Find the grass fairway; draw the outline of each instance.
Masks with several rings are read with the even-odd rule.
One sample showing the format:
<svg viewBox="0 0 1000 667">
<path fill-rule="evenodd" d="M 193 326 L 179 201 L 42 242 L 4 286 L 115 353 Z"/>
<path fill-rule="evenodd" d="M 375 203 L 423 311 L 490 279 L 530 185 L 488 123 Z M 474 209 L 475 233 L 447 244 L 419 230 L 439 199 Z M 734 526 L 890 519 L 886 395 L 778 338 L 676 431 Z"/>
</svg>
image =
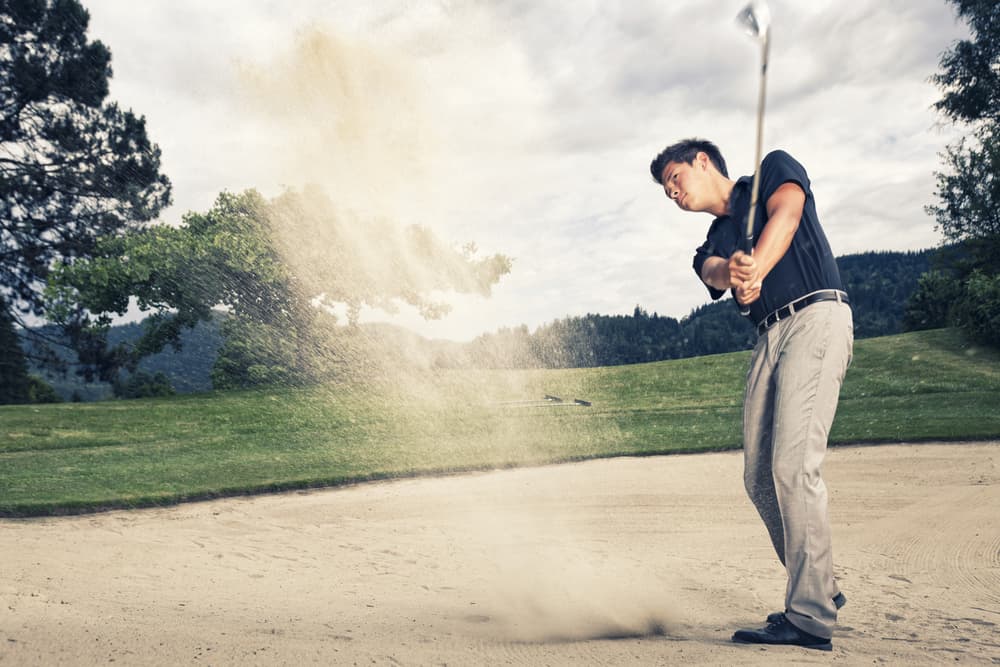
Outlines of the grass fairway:
<svg viewBox="0 0 1000 667">
<path fill-rule="evenodd" d="M 167 503 L 213 496 L 336 484 L 391 477 L 617 456 L 716 450 L 739 447 L 742 387 L 749 356 L 746 352 L 658 363 L 590 369 L 515 371 L 448 371 L 431 376 L 394 378 L 374 386 L 336 385 L 312 388 L 191 395 L 166 399 L 0 407 L 0 516 L 28 516 Z M 940 330 L 858 341 L 831 438 L 833 442 L 862 442 L 1000 438 L 1000 353 L 966 344 L 955 330 Z M 507 402 L 540 398 L 546 394 L 592 401 L 591 407 L 519 406 Z"/>
</svg>

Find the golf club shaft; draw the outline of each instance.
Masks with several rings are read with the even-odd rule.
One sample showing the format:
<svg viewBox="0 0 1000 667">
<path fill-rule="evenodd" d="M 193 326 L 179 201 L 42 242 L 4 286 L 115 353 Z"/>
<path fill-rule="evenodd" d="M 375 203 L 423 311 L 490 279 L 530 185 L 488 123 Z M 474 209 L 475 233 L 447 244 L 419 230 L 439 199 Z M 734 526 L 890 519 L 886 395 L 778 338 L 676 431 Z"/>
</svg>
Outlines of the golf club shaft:
<svg viewBox="0 0 1000 667">
<path fill-rule="evenodd" d="M 766 93 L 766 78 L 768 59 L 768 51 L 769 39 L 765 38 L 762 44 L 762 57 L 757 112 L 755 159 L 751 191 L 751 200 L 744 237 L 744 252 L 752 253 L 754 237 L 754 223 L 759 191 L 760 169 L 762 154 L 763 125 Z"/>
<path fill-rule="evenodd" d="M 761 63 L 757 115 L 755 159 L 751 190 L 751 199 L 743 238 L 742 247 L 745 253 L 752 254 L 754 243 L 754 236 L 755 215 L 758 201 L 760 174 L 760 168 L 762 157 L 763 124 L 766 94 L 766 78 L 768 62 L 769 37 L 765 34 L 761 49 Z M 748 316 L 750 311 L 749 306 L 742 306 L 741 315 Z"/>
</svg>

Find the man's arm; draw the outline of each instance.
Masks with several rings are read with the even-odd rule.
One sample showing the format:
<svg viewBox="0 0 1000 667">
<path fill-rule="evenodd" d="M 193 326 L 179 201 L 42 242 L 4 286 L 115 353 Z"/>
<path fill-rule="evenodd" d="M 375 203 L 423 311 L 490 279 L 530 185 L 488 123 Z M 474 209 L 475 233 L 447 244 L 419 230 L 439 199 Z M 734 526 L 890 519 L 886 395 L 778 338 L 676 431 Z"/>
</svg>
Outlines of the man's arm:
<svg viewBox="0 0 1000 667">
<path fill-rule="evenodd" d="M 805 193 L 797 183 L 787 182 L 780 185 L 767 201 L 768 220 L 753 251 L 753 258 L 757 269 L 756 282 L 762 282 L 787 251 L 797 230 L 801 220 L 805 203 Z"/>
<path fill-rule="evenodd" d="M 711 256 L 706 259 L 702 267 L 701 278 L 705 284 L 718 290 L 726 290 L 734 286 L 731 281 L 730 260 L 716 256 Z M 735 254 L 743 254 L 739 252 Z"/>
<path fill-rule="evenodd" d="M 702 267 L 702 280 L 708 285 L 720 290 L 735 288 L 737 301 L 743 306 L 758 300 L 763 280 L 780 260 L 788 249 L 800 223 L 805 202 L 805 193 L 799 185 L 793 182 L 785 182 L 767 200 L 768 219 L 751 256 L 737 250 L 728 260 L 720 257 L 709 257 Z"/>
</svg>

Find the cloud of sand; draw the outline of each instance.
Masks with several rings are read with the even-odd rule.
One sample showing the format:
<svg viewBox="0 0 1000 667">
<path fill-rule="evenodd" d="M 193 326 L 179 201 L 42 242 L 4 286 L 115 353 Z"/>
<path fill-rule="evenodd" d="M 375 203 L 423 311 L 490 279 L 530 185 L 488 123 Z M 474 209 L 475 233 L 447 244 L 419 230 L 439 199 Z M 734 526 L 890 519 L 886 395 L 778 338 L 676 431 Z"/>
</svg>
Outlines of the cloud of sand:
<svg viewBox="0 0 1000 667">
<path fill-rule="evenodd" d="M 332 312 L 347 304 L 354 320 L 360 312 L 358 301 L 366 302 L 365 313 L 396 313 L 400 298 L 412 304 L 422 317 L 439 317 L 450 311 L 449 301 L 460 294 L 488 297 L 491 289 L 462 260 L 481 260 L 468 238 L 450 238 L 436 233 L 439 195 L 447 189 L 449 179 L 440 172 L 441 159 L 450 152 L 440 127 L 450 116 L 446 105 L 431 92 L 441 74 L 412 54 L 413 45 L 397 38 L 346 37 L 328 28 L 313 26 L 299 31 L 284 49 L 278 44 L 266 62 L 238 62 L 238 73 L 246 112 L 259 118 L 268 135 L 253 137 L 259 156 L 287 188 L 320 190 L 330 204 L 323 216 L 285 216 L 274 221 L 272 232 L 285 261 L 306 284 L 336 274 L 326 285 L 349 292 L 339 298 L 328 290 L 317 290 L 307 296 L 324 300 Z"/>
<path fill-rule="evenodd" d="M 677 622 L 668 593 L 677 584 L 644 562 L 627 556 L 614 541 L 608 541 L 607 525 L 598 520 L 591 523 L 563 513 L 559 499 L 574 493 L 549 477 L 528 473 L 531 485 L 545 483 L 543 488 L 534 488 L 528 493 L 536 502 L 524 505 L 513 482 L 496 486 L 483 485 L 477 497 L 459 511 L 468 532 L 467 542 L 481 548 L 480 557 L 490 575 L 477 608 L 489 621 L 490 631 L 506 641 L 541 643 L 668 635 Z"/>
<path fill-rule="evenodd" d="M 272 169 L 287 187 L 298 187 L 309 183 L 325 189 L 340 205 L 365 215 L 397 217 L 398 210 L 392 205 L 407 191 L 430 188 L 428 168 L 437 132 L 419 72 L 409 64 L 405 54 L 389 45 L 352 40 L 315 26 L 299 32 L 290 47 L 265 63 L 239 62 L 238 67 L 246 111 L 262 116 L 271 137 L 256 139 L 262 150 L 260 160 L 270 161 Z"/>
<path fill-rule="evenodd" d="M 611 556 L 600 558 L 574 545 L 579 536 L 561 535 L 561 544 L 527 550 L 501 548 L 496 554 L 497 577 L 493 581 L 494 597 L 490 604 L 501 634 L 508 640 L 537 643 L 627 638 L 666 635 L 674 622 L 665 602 L 663 582 L 655 582 L 629 564 Z"/>
</svg>

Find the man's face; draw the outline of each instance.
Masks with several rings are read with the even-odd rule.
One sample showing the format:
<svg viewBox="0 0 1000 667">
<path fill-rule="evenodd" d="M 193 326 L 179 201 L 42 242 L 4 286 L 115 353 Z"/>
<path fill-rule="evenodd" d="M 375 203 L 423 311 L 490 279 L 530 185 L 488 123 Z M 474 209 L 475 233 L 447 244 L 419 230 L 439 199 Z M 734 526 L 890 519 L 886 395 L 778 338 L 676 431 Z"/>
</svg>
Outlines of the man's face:
<svg viewBox="0 0 1000 667">
<path fill-rule="evenodd" d="M 681 162 L 669 162 L 664 169 L 662 175 L 662 181 L 665 193 L 672 200 L 683 210 L 690 211 L 702 211 L 707 205 L 706 197 L 709 180 L 707 171 L 708 157 L 703 153 L 698 153 L 692 164 Z"/>
</svg>

